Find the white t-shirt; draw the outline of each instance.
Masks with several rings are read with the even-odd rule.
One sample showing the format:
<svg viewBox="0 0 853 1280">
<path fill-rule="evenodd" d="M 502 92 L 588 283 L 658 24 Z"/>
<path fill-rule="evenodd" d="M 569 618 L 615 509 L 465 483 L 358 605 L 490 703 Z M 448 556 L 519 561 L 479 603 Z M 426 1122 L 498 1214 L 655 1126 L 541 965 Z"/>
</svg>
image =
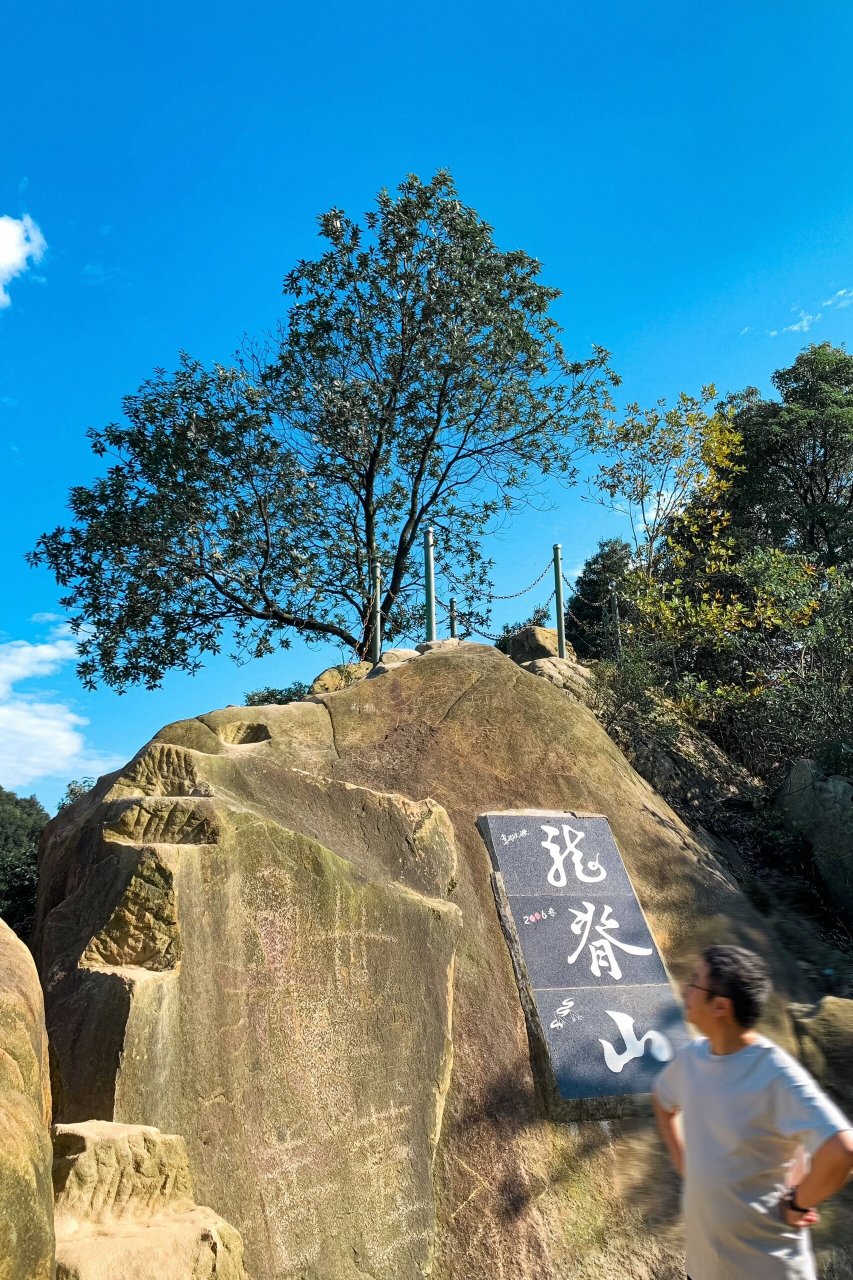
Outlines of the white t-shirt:
<svg viewBox="0 0 853 1280">
<path fill-rule="evenodd" d="M 694 1280 L 814 1280 L 815 1272 L 808 1231 L 791 1228 L 781 1221 L 777 1202 L 792 1179 L 791 1169 L 801 1147 L 811 1157 L 830 1136 L 853 1127 L 798 1062 L 765 1037 L 730 1055 L 714 1055 L 706 1038 L 684 1047 L 657 1077 L 653 1091 L 665 1110 L 681 1109 L 685 1152 L 685 1176 L 683 1192 L 688 1275 Z"/>
</svg>

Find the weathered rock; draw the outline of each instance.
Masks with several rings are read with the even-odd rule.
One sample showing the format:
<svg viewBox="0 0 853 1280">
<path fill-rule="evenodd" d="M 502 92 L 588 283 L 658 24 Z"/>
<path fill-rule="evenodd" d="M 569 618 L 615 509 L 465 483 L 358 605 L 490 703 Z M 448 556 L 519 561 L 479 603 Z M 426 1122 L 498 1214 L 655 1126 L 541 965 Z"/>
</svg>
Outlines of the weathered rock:
<svg viewBox="0 0 853 1280">
<path fill-rule="evenodd" d="M 53 1180 L 56 1219 L 100 1223 L 131 1218 L 148 1219 L 165 1213 L 193 1208 L 193 1192 L 185 1144 L 181 1137 L 162 1133 L 153 1127 L 124 1125 L 101 1121 L 89 1121 L 71 1125 L 58 1124 L 54 1130 Z"/>
<path fill-rule="evenodd" d="M 49 1131 L 51 1107 L 43 1000 L 35 965 L 28 949 L 0 919 L 0 1136 L 0 1280 L 48 1280 L 53 1275 L 54 1257 L 53 1195 L 50 1178 L 51 1154 Z"/>
<path fill-rule="evenodd" d="M 815 1009 L 797 1008 L 792 1009 L 802 1059 L 815 1076 L 836 1096 L 848 1116 L 853 1114 L 853 1077 L 850 1072 L 853 1061 L 853 1000 L 825 996 Z"/>
<path fill-rule="evenodd" d="M 169 726 L 127 768 L 49 825 L 43 846 L 38 931 L 63 1118 L 101 1116 L 184 1134 L 197 1193 L 243 1231 L 249 1271 L 266 1280 L 499 1280 L 674 1280 L 682 1275 L 676 1190 L 650 1121 L 562 1126 L 546 1121 L 532 1071 L 524 1018 L 490 883 L 488 855 L 474 824 L 479 812 L 521 808 L 606 813 L 656 940 L 675 977 L 687 976 L 701 947 L 712 940 L 743 942 L 767 953 L 780 992 L 763 1027 L 790 1048 L 794 1043 L 784 1001 L 809 1002 L 813 991 L 714 857 L 634 770 L 588 709 L 522 670 L 491 646 L 443 643 L 435 652 L 307 703 L 225 711 Z M 141 931 L 156 941 L 147 951 L 136 939 Z"/>
<path fill-rule="evenodd" d="M 419 656 L 418 651 L 413 648 L 403 648 L 399 649 L 384 650 L 382 653 L 382 661 L 386 664 L 391 665 L 411 660 Z"/>
<path fill-rule="evenodd" d="M 205 717 L 205 728 L 223 750 L 204 756 L 177 745 L 184 728 L 165 731 L 104 794 L 100 811 L 77 832 L 73 816 L 58 821 L 46 839 L 49 850 L 63 843 L 58 828 L 68 822 L 79 853 L 73 868 L 57 858 L 59 876 L 73 876 L 74 891 L 46 917 L 42 945 L 56 1052 L 60 1118 L 72 1121 L 92 1116 L 185 1133 L 198 1195 L 236 1223 L 244 1236 L 250 1273 L 275 1276 L 418 1276 L 427 1268 L 435 1232 L 433 1166 L 451 1060 L 452 979 L 460 912 L 445 897 L 457 869 L 452 829 L 440 806 L 318 778 L 283 766 L 269 749 L 276 722 L 295 728 L 328 711 L 317 703 L 260 709 L 268 736 L 247 728 L 245 708 Z M 49 900 L 63 896 L 46 864 L 42 890 Z M 320 732 L 313 747 L 333 758 L 332 735 Z M 194 795 L 202 772 L 216 796 Z M 178 796 L 168 795 L 172 775 L 178 780 Z M 190 741 L 206 740 L 194 727 Z"/>
<path fill-rule="evenodd" d="M 588 668 L 573 659 L 552 656 L 521 661 L 520 665 L 531 674 L 543 678 L 587 706 L 591 706 L 595 698 L 595 682 L 593 674 Z"/>
<path fill-rule="evenodd" d="M 369 662 L 364 661 L 355 663 L 341 664 L 326 669 L 317 676 L 310 687 L 310 695 L 316 695 L 336 691 L 364 678 L 370 673 L 373 665 Z"/>
<path fill-rule="evenodd" d="M 416 652 L 421 655 L 441 650 L 447 650 L 459 648 L 463 643 L 459 638 L 440 638 L 435 640 L 422 642 L 416 646 Z"/>
<path fill-rule="evenodd" d="M 835 775 L 827 776 L 814 761 L 801 758 L 795 761 L 776 799 L 777 804 L 791 825 L 802 831 L 811 845 L 816 866 L 838 905 L 849 919 L 853 919 L 853 783 L 847 778 Z"/>
<path fill-rule="evenodd" d="M 163 1134 L 154 1128 L 92 1121 L 56 1127 L 53 1175 L 56 1196 L 57 1280 L 196 1280 L 247 1280 L 242 1263 L 243 1246 L 238 1232 L 211 1210 L 194 1204 L 186 1148 L 181 1137 Z"/>
<path fill-rule="evenodd" d="M 556 629 L 530 625 L 512 634 L 506 641 L 505 650 L 511 659 L 520 664 L 540 659 L 559 658 L 558 634 Z M 575 652 L 571 644 L 566 642 L 566 657 L 561 661 L 576 661 Z"/>
</svg>

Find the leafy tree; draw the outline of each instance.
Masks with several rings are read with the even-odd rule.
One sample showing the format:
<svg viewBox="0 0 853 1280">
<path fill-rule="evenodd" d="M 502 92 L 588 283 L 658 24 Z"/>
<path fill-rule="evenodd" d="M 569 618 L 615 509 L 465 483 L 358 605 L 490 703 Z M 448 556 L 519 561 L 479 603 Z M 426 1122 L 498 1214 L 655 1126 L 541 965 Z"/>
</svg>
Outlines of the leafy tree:
<svg viewBox="0 0 853 1280">
<path fill-rule="evenodd" d="M 808 346 L 789 367 L 776 372 L 771 379 L 782 400 L 764 400 L 753 387 L 730 397 L 724 404 L 734 415 L 734 425 L 743 443 L 742 469 L 735 479 L 730 498 L 733 531 L 745 548 L 756 543 L 802 552 L 820 565 L 835 566 L 853 563 L 853 355 L 825 343 Z"/>
<path fill-rule="evenodd" d="M 653 579 L 666 546 L 669 526 L 699 491 L 708 500 L 718 501 L 730 486 L 732 474 L 737 469 L 741 443 L 731 423 L 731 414 L 724 409 L 709 415 L 707 408 L 716 393 L 712 384 L 704 388 L 700 399 L 681 392 L 675 405 L 669 408 L 663 399 L 650 409 L 642 409 L 635 403 L 628 405 L 622 421 L 606 420 L 593 422 L 588 443 L 602 454 L 590 485 L 589 498 L 625 516 L 629 521 L 634 567 L 649 580 Z"/>
<path fill-rule="evenodd" d="M 317 260 L 300 262 L 284 280 L 292 305 L 274 341 L 246 345 L 234 368 L 207 368 L 185 355 L 174 375 L 160 370 L 124 401 L 125 421 L 89 433 L 95 454 L 111 460 L 105 475 L 69 495 L 74 523 L 41 536 L 30 560 L 53 569 L 80 640 L 80 674 L 87 687 L 101 680 L 119 689 L 137 681 L 155 688 L 168 667 L 194 671 L 232 637 L 238 656 L 263 656 L 299 635 L 309 640 L 336 639 L 363 657 L 371 648 L 371 561 L 382 566 L 382 610 L 387 638 L 410 633 L 422 620 L 417 545 L 426 522 L 436 527 L 437 569 L 448 577 L 474 626 L 488 622 L 489 566 L 480 548 L 484 532 L 498 519 L 536 499 L 541 474 L 572 480 L 577 442 L 609 405 L 608 390 L 616 381 L 600 348 L 582 363 L 568 360 L 549 309 L 559 292 L 538 282 L 539 264 L 520 250 L 499 251 L 486 222 L 460 201 L 450 175 L 441 171 L 428 184 L 410 176 L 393 195 L 383 190 L 361 226 L 335 208 L 318 220 L 327 247 Z"/>
<path fill-rule="evenodd" d="M 612 584 L 619 601 L 621 621 L 631 622 L 630 598 L 626 591 L 626 583 L 633 567 L 632 550 L 630 544 L 619 538 L 600 540 L 597 550 L 585 563 L 567 603 L 565 616 L 566 636 L 581 660 L 615 656 Z"/>
<path fill-rule="evenodd" d="M 92 777 L 85 777 L 81 779 L 72 779 L 67 785 L 66 790 L 59 802 L 57 812 L 73 804 L 79 799 L 90 791 L 95 786 L 95 779 Z"/>
<path fill-rule="evenodd" d="M 36 860 L 40 835 L 48 820 L 48 814 L 35 797 L 22 797 L 0 787 L 0 915 L 22 938 L 29 935 L 34 917 L 37 876 Z"/>
<path fill-rule="evenodd" d="M 295 701 L 299 701 L 306 697 L 310 689 L 309 685 L 301 681 L 295 681 L 283 688 L 267 687 L 245 694 L 245 706 L 285 705 Z"/>
</svg>

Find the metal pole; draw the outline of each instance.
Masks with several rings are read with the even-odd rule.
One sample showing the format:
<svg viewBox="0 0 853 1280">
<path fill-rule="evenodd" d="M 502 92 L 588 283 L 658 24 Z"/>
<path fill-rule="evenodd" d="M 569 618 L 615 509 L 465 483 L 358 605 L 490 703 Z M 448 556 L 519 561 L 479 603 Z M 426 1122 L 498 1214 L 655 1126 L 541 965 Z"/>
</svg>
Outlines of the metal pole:
<svg viewBox="0 0 853 1280">
<path fill-rule="evenodd" d="M 449 616 L 450 634 L 451 638 L 457 638 L 457 626 L 456 601 L 454 597 L 451 597 L 449 604 Z"/>
<path fill-rule="evenodd" d="M 426 615 L 426 638 L 428 642 L 436 640 L 435 598 L 433 552 L 433 529 L 430 525 L 424 532 L 425 595 Z"/>
<path fill-rule="evenodd" d="M 622 658 L 622 649 L 620 619 L 618 602 L 618 598 L 615 581 L 610 581 L 611 616 L 614 630 L 615 649 L 615 653 L 617 664 L 621 666 Z"/>
<path fill-rule="evenodd" d="M 558 643 L 558 656 L 565 660 L 566 654 L 565 619 L 563 597 L 563 587 L 561 561 L 561 543 L 553 545 L 554 561 L 555 587 Z"/>
<path fill-rule="evenodd" d="M 381 661 L 382 638 L 381 593 L 381 573 L 379 564 L 375 561 L 372 566 L 372 589 L 373 593 L 371 602 L 372 624 L 372 638 L 371 655 L 373 668 L 377 666 Z"/>
</svg>

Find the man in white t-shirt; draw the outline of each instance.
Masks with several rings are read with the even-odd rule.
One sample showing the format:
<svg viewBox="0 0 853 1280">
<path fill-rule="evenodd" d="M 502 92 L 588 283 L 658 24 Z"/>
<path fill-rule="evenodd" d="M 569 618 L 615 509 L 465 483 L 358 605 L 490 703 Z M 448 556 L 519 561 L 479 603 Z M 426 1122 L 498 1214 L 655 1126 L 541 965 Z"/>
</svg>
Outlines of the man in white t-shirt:
<svg viewBox="0 0 853 1280">
<path fill-rule="evenodd" d="M 654 1086 L 657 1121 L 676 1168 L 682 1176 L 688 1280 L 815 1280 L 808 1226 L 817 1221 L 815 1206 L 839 1190 L 853 1171 L 853 1131 L 849 1122 L 797 1061 L 754 1029 L 772 986 L 762 958 L 740 947 L 709 946 L 684 991 L 686 1017 L 703 1036 L 683 1049 L 658 1076 Z"/>
</svg>

